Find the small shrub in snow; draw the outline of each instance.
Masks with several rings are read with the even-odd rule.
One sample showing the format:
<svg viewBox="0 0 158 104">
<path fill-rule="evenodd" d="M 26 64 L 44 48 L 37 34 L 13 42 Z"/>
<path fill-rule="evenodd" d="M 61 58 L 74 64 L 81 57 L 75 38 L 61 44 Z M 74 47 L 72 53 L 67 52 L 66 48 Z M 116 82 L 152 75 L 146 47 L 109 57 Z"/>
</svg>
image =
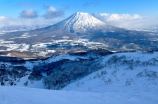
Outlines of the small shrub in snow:
<svg viewBox="0 0 158 104">
<path fill-rule="evenodd" d="M 105 78 L 103 79 L 106 85 L 107 84 L 108 85 L 113 83 L 113 82 L 110 77 L 109 79 L 108 77 L 107 81 Z"/>
<path fill-rule="evenodd" d="M 28 81 L 27 80 L 24 84 L 24 86 L 27 86 L 28 85 Z"/>
<path fill-rule="evenodd" d="M 78 88 L 80 86 L 80 82 L 79 82 L 76 84 Z"/>
<path fill-rule="evenodd" d="M 134 70 L 134 66 L 132 65 L 130 65 L 129 68 L 130 70 Z"/>
<path fill-rule="evenodd" d="M 105 71 L 101 71 L 101 75 L 106 75 L 108 73 Z"/>
<path fill-rule="evenodd" d="M 107 74 L 107 72 L 105 71 L 101 71 L 101 73 L 97 72 L 95 76 L 92 78 L 100 78 Z"/>
<path fill-rule="evenodd" d="M 114 77 L 116 77 L 116 74 L 118 70 L 119 69 L 115 70 L 111 73 Z"/>
<path fill-rule="evenodd" d="M 112 84 L 113 82 L 110 78 L 107 80 L 108 84 Z"/>
<path fill-rule="evenodd" d="M 130 86 L 133 85 L 133 80 L 134 79 L 130 78 L 126 80 L 126 85 Z"/>
<path fill-rule="evenodd" d="M 96 78 L 100 78 L 101 76 L 99 73 L 98 71 L 94 77 L 94 80 Z"/>
</svg>

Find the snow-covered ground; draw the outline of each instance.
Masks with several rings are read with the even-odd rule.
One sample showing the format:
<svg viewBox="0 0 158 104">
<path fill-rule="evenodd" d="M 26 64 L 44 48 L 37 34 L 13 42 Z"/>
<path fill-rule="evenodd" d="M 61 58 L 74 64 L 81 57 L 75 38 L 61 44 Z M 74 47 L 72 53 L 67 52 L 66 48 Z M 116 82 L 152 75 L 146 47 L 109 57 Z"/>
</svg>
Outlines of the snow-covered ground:
<svg viewBox="0 0 158 104">
<path fill-rule="evenodd" d="M 119 53 L 106 56 L 100 58 L 101 62 L 104 67 L 100 70 L 89 75 L 66 86 L 66 87 L 61 90 L 55 91 L 57 90 L 49 90 L 43 89 L 42 81 L 34 82 L 29 81 L 26 89 L 23 84 L 28 80 L 28 76 L 21 78 L 19 82 L 16 86 L 12 87 L 4 86 L 0 88 L 0 104 L 48 104 L 52 103 L 59 104 L 141 104 L 139 103 L 146 104 L 158 104 L 158 98 L 157 100 L 158 92 L 158 52 L 152 53 L 148 53 L 135 52 L 131 53 Z M 24 65 L 28 68 L 38 64 L 55 62 L 64 59 L 76 60 L 79 58 L 89 58 L 87 57 L 83 57 L 67 55 L 59 55 L 61 56 L 56 56 L 44 61 L 39 61 L 31 63 L 32 62 L 28 62 Z M 41 89 L 35 89 L 39 87 Z"/>
<path fill-rule="evenodd" d="M 124 88 L 120 88 L 114 89 L 111 91 L 107 89 L 108 87 L 103 88 L 108 91 L 104 92 L 91 92 L 90 90 L 86 92 L 74 91 L 64 91 L 62 90 L 58 91 L 54 90 L 36 89 L 32 88 L 16 87 L 0 87 L 0 104 L 141 104 L 139 103 L 146 104 L 158 104 L 157 93 L 158 90 L 154 90 L 156 89 L 152 87 L 150 89 L 143 87 L 139 88 L 141 89 L 135 88 L 129 88 L 129 86 L 126 87 L 128 88 L 122 87 Z"/>
<path fill-rule="evenodd" d="M 0 49 L 0 51 L 4 52 L 13 51 L 24 52 L 28 51 L 33 53 L 33 54 L 38 56 L 49 57 L 46 55 L 51 54 L 52 54 L 56 52 L 57 48 L 48 48 L 48 46 L 55 45 L 57 45 L 58 48 L 61 48 L 67 50 L 66 46 L 67 47 L 70 46 L 74 47 L 80 45 L 86 47 L 90 49 L 93 49 L 98 47 L 99 48 L 107 47 L 109 46 L 102 43 L 96 42 L 90 42 L 90 41 L 86 39 L 70 40 L 63 38 L 65 39 L 57 40 L 52 40 L 51 42 L 41 43 L 29 44 L 22 43 L 20 44 L 16 44 L 13 40 L 17 38 L 26 38 L 31 37 L 26 33 L 25 33 L 20 36 L 22 37 L 14 37 L 14 39 L 10 39 L 13 41 L 5 41 L 1 39 L 0 42 L 0 47 L 3 47 L 7 49 Z M 10 56 L 16 57 L 14 55 L 10 54 Z M 7 56 L 8 55 L 4 55 L 2 56 Z M 31 36 L 35 36 L 37 35 L 33 35 Z M 32 58 L 30 55 L 30 59 Z M 25 57 L 24 59 L 26 59 Z M 3 55 L 0 55 L 1 56 Z"/>
<path fill-rule="evenodd" d="M 30 88 L 14 87 L 0 87 L 0 104 L 103 104 L 107 103 L 110 104 L 115 104 L 113 103 L 118 101 L 116 101 L 111 100 L 114 98 L 111 96 L 106 96 L 106 94 L 97 93 L 85 92 L 67 91 L 55 91 L 51 90 L 37 89 Z M 118 98 L 117 100 L 119 100 Z"/>
<path fill-rule="evenodd" d="M 144 64 L 140 66 L 139 65 L 133 66 L 132 70 L 128 65 L 122 65 L 121 62 L 117 62 L 112 64 L 109 62 L 108 64 L 107 62 L 106 67 L 105 67 L 98 71 L 91 74 L 84 78 L 80 80 L 70 84 L 61 90 L 72 91 L 84 92 L 99 93 L 103 95 L 101 96 L 105 96 L 106 102 L 105 100 L 105 104 L 141 104 L 139 103 L 148 104 L 157 104 L 158 100 L 156 96 L 158 96 L 158 66 L 156 65 L 148 65 Z M 136 52 L 134 53 L 122 53 L 111 55 L 104 57 L 102 62 L 103 64 L 116 55 L 119 57 L 126 56 L 127 60 L 133 60 L 133 62 L 139 62 L 136 60 L 140 60 L 142 62 L 148 62 L 152 60 L 153 59 L 157 59 L 158 61 L 158 53 L 156 53 L 156 52 L 152 54 L 148 53 L 142 53 Z"/>
<path fill-rule="evenodd" d="M 125 69 L 123 67 L 119 69 L 119 66 L 118 69 L 112 68 L 103 68 L 103 69 L 88 76 L 80 80 L 69 85 L 62 89 L 63 90 L 70 91 L 74 91 L 88 93 L 86 92 L 97 93 L 102 94 L 102 98 L 104 99 L 104 104 L 141 104 L 139 103 L 146 104 L 157 104 L 158 102 L 158 100 L 156 96 L 158 96 L 158 79 L 156 78 L 157 79 L 146 77 L 147 76 L 139 77 L 137 75 L 138 73 L 143 72 L 144 68 L 135 68 L 133 71 Z M 157 67 L 145 67 L 149 70 L 157 70 Z M 101 73 L 105 72 L 108 74 L 103 74 Z"/>
</svg>

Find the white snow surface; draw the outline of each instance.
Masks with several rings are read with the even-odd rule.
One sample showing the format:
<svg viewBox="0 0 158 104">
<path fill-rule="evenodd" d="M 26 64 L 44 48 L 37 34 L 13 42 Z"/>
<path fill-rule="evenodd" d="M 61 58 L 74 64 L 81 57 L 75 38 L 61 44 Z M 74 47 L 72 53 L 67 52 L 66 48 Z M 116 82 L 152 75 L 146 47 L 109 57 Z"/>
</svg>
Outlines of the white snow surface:
<svg viewBox="0 0 158 104">
<path fill-rule="evenodd" d="M 114 101 L 110 101 L 110 99 L 112 100 L 113 98 L 109 96 L 104 95 L 106 94 L 97 93 L 85 92 L 87 93 L 72 91 L 55 91 L 51 90 L 37 89 L 30 88 L 16 87 L 0 87 L 0 104 L 106 104 L 104 103 L 108 102 L 110 103 L 108 104 L 113 104 L 109 102 L 113 102 Z"/>
</svg>

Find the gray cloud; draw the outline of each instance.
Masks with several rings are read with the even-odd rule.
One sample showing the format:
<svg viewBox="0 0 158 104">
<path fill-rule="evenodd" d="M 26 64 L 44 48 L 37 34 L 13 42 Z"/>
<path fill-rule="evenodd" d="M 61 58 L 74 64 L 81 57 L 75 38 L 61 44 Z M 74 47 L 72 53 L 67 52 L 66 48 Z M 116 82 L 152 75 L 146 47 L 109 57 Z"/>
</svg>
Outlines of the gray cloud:
<svg viewBox="0 0 158 104">
<path fill-rule="evenodd" d="M 54 7 L 50 6 L 52 7 L 49 7 L 45 14 L 42 16 L 47 19 L 52 19 L 58 17 L 60 17 L 64 15 L 64 11 L 62 10 L 58 10 Z"/>
<path fill-rule="evenodd" d="M 20 13 L 20 17 L 23 18 L 37 18 L 38 16 L 37 12 L 35 10 L 31 9 L 26 9 L 28 10 L 25 10 Z"/>
<path fill-rule="evenodd" d="M 83 5 L 83 7 L 92 6 L 90 5 L 95 6 L 99 4 L 100 3 L 96 2 L 85 2 Z"/>
<path fill-rule="evenodd" d="M 26 6 L 27 7 L 34 6 L 34 4 L 22 3 L 23 4 L 18 4 L 15 6 Z"/>
<path fill-rule="evenodd" d="M 155 26 L 158 26 L 158 22 L 157 17 L 146 17 L 136 14 L 130 15 L 132 14 L 115 14 L 99 13 L 93 13 L 95 14 L 91 14 L 95 17 L 106 23 L 117 27 L 129 29 L 140 28 L 147 28 Z"/>
</svg>

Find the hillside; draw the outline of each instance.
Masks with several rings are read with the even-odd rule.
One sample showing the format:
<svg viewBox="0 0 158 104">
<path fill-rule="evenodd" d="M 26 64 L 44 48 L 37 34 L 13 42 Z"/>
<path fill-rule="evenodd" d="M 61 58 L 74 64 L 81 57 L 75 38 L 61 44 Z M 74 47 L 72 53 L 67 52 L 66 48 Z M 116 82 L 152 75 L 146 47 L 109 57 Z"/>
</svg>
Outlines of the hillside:
<svg viewBox="0 0 158 104">
<path fill-rule="evenodd" d="M 27 72 L 21 78 L 17 78 L 17 80 L 12 80 L 13 76 L 7 75 L 10 81 L 5 81 L 5 86 L 0 86 L 0 99 L 1 97 L 0 103 L 5 104 L 22 104 L 48 104 L 50 103 L 63 104 L 67 103 L 85 104 L 89 103 L 94 104 L 106 104 L 104 103 L 113 104 L 141 104 L 139 103 L 147 104 L 151 103 L 153 104 L 157 104 L 158 101 L 156 96 L 158 96 L 158 69 L 157 71 L 158 63 L 158 59 L 157 52 L 151 53 L 134 52 L 122 53 L 110 53 L 106 55 L 95 53 L 97 52 L 91 52 L 84 54 L 62 55 L 53 57 L 46 60 L 32 61 L 34 62 L 28 61 L 22 64 L 26 69 L 30 70 L 29 73 Z M 23 71 L 19 69 L 19 73 L 14 75 L 14 76 L 23 75 Z M 7 63 L 7 66 L 17 66 L 17 64 Z M 11 79 L 14 84 L 11 84 Z M 11 85 L 13 87 L 7 87 Z M 35 89 L 39 87 L 41 89 Z M 52 90 L 45 90 L 50 89 Z"/>
<path fill-rule="evenodd" d="M 118 84 L 116 85 L 122 86 L 126 85 L 126 81 L 131 80 L 131 85 L 135 85 L 133 86 L 148 84 L 148 82 L 151 82 L 156 83 L 158 77 L 157 72 L 158 61 L 157 52 L 153 53 L 141 53 L 137 52 L 125 53 L 112 53 L 108 52 L 108 51 L 103 54 L 100 49 L 95 51 L 90 51 L 89 53 L 85 54 L 86 53 L 78 54 L 77 53 L 70 55 L 65 55 L 55 56 L 50 58 L 46 60 L 28 61 L 25 61 L 22 63 L 17 62 L 19 61 L 13 62 L 1 62 L 1 66 L 0 75 L 5 77 L 4 78 L 4 82 L 6 86 L 12 83 L 12 85 L 19 86 L 30 86 L 34 87 L 43 88 L 42 86 L 44 86 L 44 88 L 51 89 L 60 89 L 70 84 L 71 83 L 81 79 L 84 77 L 93 73 L 93 76 L 92 75 L 90 79 L 95 79 L 95 77 L 101 77 L 98 79 L 102 79 L 102 82 L 109 83 L 106 81 L 110 80 L 113 84 Z M 36 85 L 37 82 L 41 82 L 40 86 Z M 95 75 L 93 72 L 97 73 Z M 27 85 L 24 84 L 27 82 Z M 145 80 L 148 79 L 150 80 Z"/>
</svg>

